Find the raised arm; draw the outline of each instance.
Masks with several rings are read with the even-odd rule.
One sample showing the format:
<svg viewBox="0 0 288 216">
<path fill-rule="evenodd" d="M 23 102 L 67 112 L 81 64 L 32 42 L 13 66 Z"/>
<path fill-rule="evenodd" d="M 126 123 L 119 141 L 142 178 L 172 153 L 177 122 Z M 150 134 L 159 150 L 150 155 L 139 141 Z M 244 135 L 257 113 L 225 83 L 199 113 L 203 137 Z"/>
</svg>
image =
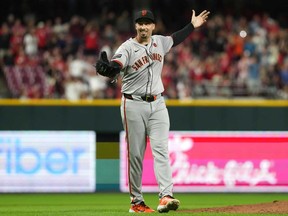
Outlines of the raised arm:
<svg viewBox="0 0 288 216">
<path fill-rule="evenodd" d="M 204 24 L 207 20 L 208 16 L 210 13 L 209 11 L 205 10 L 197 16 L 196 17 L 195 12 L 193 9 L 192 12 L 191 22 L 185 26 L 185 27 L 180 30 L 176 32 L 171 35 L 173 39 L 173 47 L 177 46 L 179 44 L 185 40 L 192 32 L 195 29 L 193 28 L 197 28 Z"/>
</svg>

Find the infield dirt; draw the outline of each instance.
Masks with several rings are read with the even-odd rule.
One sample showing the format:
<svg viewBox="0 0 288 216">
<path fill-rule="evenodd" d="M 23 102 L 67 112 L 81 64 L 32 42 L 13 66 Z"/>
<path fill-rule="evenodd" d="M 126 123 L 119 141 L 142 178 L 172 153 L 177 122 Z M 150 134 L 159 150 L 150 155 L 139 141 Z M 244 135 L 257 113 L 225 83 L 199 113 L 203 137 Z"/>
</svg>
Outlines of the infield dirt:
<svg viewBox="0 0 288 216">
<path fill-rule="evenodd" d="M 183 210 L 182 212 L 195 212 L 216 213 L 233 213 L 254 214 L 288 214 L 288 201 L 280 201 L 276 200 L 270 203 L 261 203 L 257 204 L 241 205 L 227 206 L 223 207 L 205 208 L 190 210 Z"/>
</svg>

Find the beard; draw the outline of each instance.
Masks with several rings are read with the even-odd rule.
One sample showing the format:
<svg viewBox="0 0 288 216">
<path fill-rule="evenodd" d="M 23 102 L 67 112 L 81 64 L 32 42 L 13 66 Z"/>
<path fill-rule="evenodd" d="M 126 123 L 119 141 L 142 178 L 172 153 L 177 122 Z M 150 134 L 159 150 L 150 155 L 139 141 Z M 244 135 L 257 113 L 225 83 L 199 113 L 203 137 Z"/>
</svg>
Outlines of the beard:
<svg viewBox="0 0 288 216">
<path fill-rule="evenodd" d="M 142 39 L 147 39 L 148 37 L 148 33 L 145 31 L 140 31 L 139 34 Z"/>
</svg>

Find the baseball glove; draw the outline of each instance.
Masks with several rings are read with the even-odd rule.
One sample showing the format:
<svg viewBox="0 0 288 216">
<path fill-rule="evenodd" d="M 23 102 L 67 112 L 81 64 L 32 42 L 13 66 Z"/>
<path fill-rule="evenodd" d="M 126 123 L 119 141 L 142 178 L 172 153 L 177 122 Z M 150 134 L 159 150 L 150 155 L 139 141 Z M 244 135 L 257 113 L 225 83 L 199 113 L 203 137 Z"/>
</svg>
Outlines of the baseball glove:
<svg viewBox="0 0 288 216">
<path fill-rule="evenodd" d="M 104 51 L 100 53 L 100 56 L 98 61 L 97 61 L 95 66 L 97 73 L 103 76 L 110 77 L 108 78 L 113 78 L 120 72 L 120 68 L 116 66 L 110 64 L 110 63 L 107 57 L 107 53 Z"/>
</svg>

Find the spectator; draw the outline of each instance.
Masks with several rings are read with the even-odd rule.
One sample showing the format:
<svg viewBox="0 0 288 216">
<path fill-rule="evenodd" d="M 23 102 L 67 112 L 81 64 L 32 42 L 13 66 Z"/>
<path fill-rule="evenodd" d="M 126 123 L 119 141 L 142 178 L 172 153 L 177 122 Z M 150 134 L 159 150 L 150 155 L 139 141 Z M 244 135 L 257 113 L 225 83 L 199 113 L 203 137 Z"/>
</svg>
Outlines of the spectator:
<svg viewBox="0 0 288 216">
<path fill-rule="evenodd" d="M 79 16 L 76 15 L 71 18 L 69 29 L 69 34 L 71 35 L 72 43 L 72 54 L 77 54 L 78 50 L 83 44 L 84 28 L 85 28 L 86 20 L 83 18 Z"/>
<path fill-rule="evenodd" d="M 87 85 L 86 85 L 82 82 L 81 78 L 77 77 L 75 77 L 71 76 L 66 80 L 64 85 L 65 87 L 65 98 L 69 100 L 74 101 L 81 99 L 84 99 L 86 96 L 88 89 Z"/>
<path fill-rule="evenodd" d="M 95 22 L 90 22 L 86 25 L 85 30 L 85 34 L 84 38 L 85 42 L 84 53 L 86 55 L 91 55 L 95 56 L 98 54 L 99 44 L 99 37 L 98 28 L 98 24 L 94 21 Z"/>
<path fill-rule="evenodd" d="M 10 48 L 10 41 L 11 35 L 8 24 L 7 23 L 3 23 L 0 30 L 0 59 L 4 57 L 8 52 Z"/>
<path fill-rule="evenodd" d="M 287 93 L 287 81 L 288 35 L 287 29 L 281 27 L 276 20 L 267 14 L 259 13 L 247 18 L 228 15 L 216 15 L 207 22 L 207 26 L 198 31 L 194 31 L 190 38 L 166 56 L 166 63 L 163 68 L 163 83 L 165 87 L 165 97 L 175 99 L 184 98 L 246 96 L 276 98 L 283 99 Z M 132 27 L 128 19 L 131 14 L 127 11 L 120 12 L 107 7 L 99 17 L 86 20 L 77 14 L 69 18 L 57 16 L 53 21 L 48 18 L 40 20 L 36 26 L 36 16 L 30 16 L 24 20 L 11 14 L 1 23 L 0 34 L 0 70 L 4 71 L 5 67 L 24 67 L 28 65 L 38 65 L 44 73 L 45 87 L 39 89 L 47 88 L 44 92 L 35 97 L 50 97 L 60 98 L 64 97 L 74 98 L 65 92 L 69 83 L 83 84 L 85 91 L 77 96 L 77 98 L 120 98 L 119 81 L 112 83 L 107 80 L 102 80 L 96 75 L 93 67 L 100 51 L 105 50 L 109 58 L 109 53 L 114 53 L 116 48 L 122 43 L 124 39 L 132 35 Z M 169 32 L 173 31 L 165 21 L 165 13 L 156 19 L 158 28 L 155 32 Z M 242 29 L 246 33 L 242 38 L 239 34 Z M 35 80 L 40 79 L 38 75 L 33 74 Z M 26 90 L 24 95 L 33 95 Z"/>
<path fill-rule="evenodd" d="M 38 39 L 36 35 L 36 31 L 35 28 L 32 27 L 32 28 L 28 30 L 28 31 L 25 35 L 23 39 L 23 43 L 25 52 L 26 55 L 31 56 L 35 56 L 38 52 Z"/>
</svg>

